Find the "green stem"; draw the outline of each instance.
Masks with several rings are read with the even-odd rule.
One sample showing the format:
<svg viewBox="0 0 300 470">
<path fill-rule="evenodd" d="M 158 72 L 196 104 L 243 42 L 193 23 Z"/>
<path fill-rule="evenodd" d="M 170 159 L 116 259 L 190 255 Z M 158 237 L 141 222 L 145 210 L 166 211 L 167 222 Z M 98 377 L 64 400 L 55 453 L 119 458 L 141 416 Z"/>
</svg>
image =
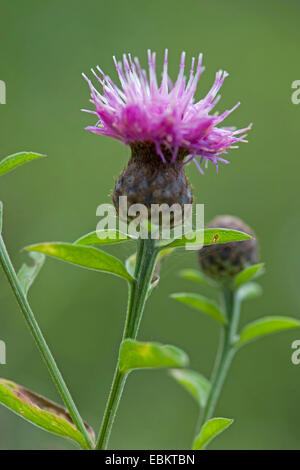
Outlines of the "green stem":
<svg viewBox="0 0 300 470">
<path fill-rule="evenodd" d="M 77 428 L 83 435 L 87 444 L 87 448 L 92 448 L 93 444 L 92 440 L 86 429 L 86 428 L 67 387 L 40 329 L 32 311 L 26 296 L 19 283 L 18 278 L 7 251 L 2 237 L 0 233 L 0 263 L 2 266 L 11 287 L 28 326 L 32 334 L 38 348 L 48 368 L 53 380 L 57 387 L 68 410 L 73 421 Z"/>
<path fill-rule="evenodd" d="M 228 323 L 222 328 L 220 345 L 216 360 L 214 365 L 211 382 L 211 388 L 206 405 L 201 413 L 197 428 L 197 432 L 199 432 L 201 425 L 213 417 L 215 409 L 231 364 L 233 358 L 235 353 L 235 349 L 233 346 L 234 341 L 237 331 L 240 312 L 240 306 L 236 299 L 234 292 L 230 287 L 225 287 L 223 291 L 224 306 Z"/>
<path fill-rule="evenodd" d="M 140 239 L 138 242 L 138 247 L 135 272 L 135 280 L 129 286 L 129 296 L 126 319 L 122 339 L 136 339 L 140 323 L 144 309 L 155 266 L 157 255 L 157 251 L 154 244 L 154 241 L 150 239 Z M 126 381 L 127 375 L 120 372 L 118 361 L 115 371 L 113 381 L 104 414 L 96 446 L 96 449 L 102 450 L 107 448 L 108 443 L 114 420 Z"/>
</svg>

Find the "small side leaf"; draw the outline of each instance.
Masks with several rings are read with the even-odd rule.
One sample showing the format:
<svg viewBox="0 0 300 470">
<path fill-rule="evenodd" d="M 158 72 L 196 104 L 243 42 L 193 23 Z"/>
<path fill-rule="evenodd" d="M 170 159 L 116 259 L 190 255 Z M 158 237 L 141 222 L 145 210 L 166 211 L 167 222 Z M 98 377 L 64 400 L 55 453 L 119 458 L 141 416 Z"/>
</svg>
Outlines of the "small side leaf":
<svg viewBox="0 0 300 470">
<path fill-rule="evenodd" d="M 158 247 L 163 248 L 172 248 L 185 247 L 187 244 L 191 249 L 193 245 L 197 246 L 206 245 L 211 245 L 223 243 L 227 243 L 237 241 L 241 241 L 253 238 L 246 233 L 234 230 L 217 228 L 215 229 L 209 228 L 187 233 L 180 238 L 177 238 L 167 242 L 165 241 L 158 243 Z"/>
<path fill-rule="evenodd" d="M 228 229 L 218 229 L 206 228 L 204 231 L 204 245 L 211 245 L 223 243 L 228 243 L 237 241 L 241 241 L 254 238 L 250 236 L 250 235 L 240 231 Z"/>
<path fill-rule="evenodd" d="M 158 343 L 146 342 L 140 342 L 129 339 L 122 341 L 120 351 L 119 366 L 121 373 L 126 373 L 134 369 L 151 368 L 161 368 L 184 367 L 188 364 L 188 358 L 185 352 L 180 349 L 170 345 L 163 345 Z"/>
<path fill-rule="evenodd" d="M 261 286 L 258 284 L 254 282 L 247 282 L 239 287 L 236 293 L 238 300 L 242 302 L 243 301 L 249 299 L 255 298 L 261 295 L 263 291 Z"/>
<path fill-rule="evenodd" d="M 202 271 L 195 269 L 184 269 L 179 272 L 180 277 L 189 280 L 202 284 L 212 286 L 216 285 L 215 284 L 215 282 L 210 280 Z"/>
<path fill-rule="evenodd" d="M 258 275 L 258 273 L 262 271 L 264 266 L 264 262 L 259 264 L 251 265 L 246 268 L 235 277 L 235 281 L 234 282 L 235 288 L 239 287 L 243 284 L 247 282 L 252 279 Z"/>
<path fill-rule="evenodd" d="M 45 259 L 45 255 L 41 253 L 32 252 L 28 253 L 33 260 L 34 264 L 30 266 L 25 263 L 22 265 L 18 273 L 18 279 L 23 291 L 27 295 L 30 288 L 38 274 L 44 263 Z"/>
<path fill-rule="evenodd" d="M 32 251 L 44 253 L 44 254 L 88 269 L 112 273 L 132 282 L 132 278 L 121 261 L 113 256 L 98 249 L 88 246 L 74 245 L 69 243 L 55 242 L 50 243 L 43 243 L 29 246 L 25 248 L 28 251 Z"/>
<path fill-rule="evenodd" d="M 177 369 L 173 369 L 170 371 L 170 375 L 191 394 L 196 401 L 200 407 L 205 407 L 207 400 L 211 387 L 210 382 L 201 374 L 192 370 L 184 369 L 185 370 Z"/>
<path fill-rule="evenodd" d="M 117 230 L 111 229 L 106 229 L 108 230 L 95 231 L 87 234 L 81 237 L 77 240 L 75 242 L 76 245 L 90 245 L 88 246 L 98 245 L 118 243 L 134 239 L 133 237 Z"/>
<path fill-rule="evenodd" d="M 47 431 L 72 440 L 76 442 L 83 448 L 87 448 L 86 442 L 82 434 L 76 428 L 69 414 L 64 408 L 41 396 L 13 382 L 4 379 L 0 379 L 0 403 L 31 423 Z M 85 423 L 86 429 L 94 441 L 94 432 L 92 428 Z"/>
<path fill-rule="evenodd" d="M 204 450 L 211 441 L 229 427 L 233 423 L 233 419 L 221 418 L 213 418 L 205 422 L 201 429 L 199 434 L 195 439 L 193 445 L 193 450 Z"/>
<path fill-rule="evenodd" d="M 162 250 L 161 249 L 158 256 L 158 260 L 160 261 L 168 256 L 172 254 L 175 249 L 176 248 L 167 248 L 169 247 L 166 248 Z"/>
<path fill-rule="evenodd" d="M 21 152 L 6 157 L 0 161 L 0 175 L 1 175 L 10 171 L 23 164 L 33 160 L 45 157 L 46 156 L 41 154 L 30 152 Z"/>
<path fill-rule="evenodd" d="M 170 297 L 180 302 L 190 306 L 207 314 L 218 321 L 223 324 L 227 322 L 225 315 L 221 310 L 217 303 L 199 294 L 193 293 L 175 293 L 170 295 Z"/>
<path fill-rule="evenodd" d="M 300 320 L 291 317 L 281 316 L 267 316 L 259 319 L 245 326 L 240 335 L 239 338 L 235 344 L 235 346 L 239 347 L 251 341 L 263 336 L 271 334 L 277 332 L 300 327 Z"/>
</svg>

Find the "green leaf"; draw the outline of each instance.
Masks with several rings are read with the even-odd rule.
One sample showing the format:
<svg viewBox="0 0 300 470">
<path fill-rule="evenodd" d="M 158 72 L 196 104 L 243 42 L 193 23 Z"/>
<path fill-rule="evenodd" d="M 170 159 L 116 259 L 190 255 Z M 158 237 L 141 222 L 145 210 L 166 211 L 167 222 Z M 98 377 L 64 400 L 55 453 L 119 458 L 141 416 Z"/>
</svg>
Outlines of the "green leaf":
<svg viewBox="0 0 300 470">
<path fill-rule="evenodd" d="M 185 352 L 180 349 L 170 345 L 163 345 L 158 343 L 146 342 L 140 342 L 129 339 L 127 339 L 122 342 L 120 350 L 119 368 L 122 373 L 126 373 L 134 369 L 149 368 L 158 368 L 185 367 L 188 362 L 188 358 Z"/>
<path fill-rule="evenodd" d="M 199 294 L 193 293 L 175 293 L 170 295 L 170 297 L 180 302 L 190 306 L 207 314 L 223 324 L 227 322 L 226 318 L 224 314 L 221 310 L 217 303 Z"/>
<path fill-rule="evenodd" d="M 223 243 L 227 243 L 235 241 L 241 241 L 253 238 L 246 233 L 234 230 L 218 228 L 215 229 L 209 228 L 208 229 L 200 230 L 188 233 L 182 236 L 182 238 L 177 238 L 167 242 L 162 240 L 157 246 L 162 249 L 163 248 L 183 247 L 187 246 L 191 248 L 194 246 L 211 245 Z"/>
<path fill-rule="evenodd" d="M 107 272 L 117 275 L 129 281 L 133 280 L 132 278 L 121 261 L 113 256 L 95 248 L 91 247 L 59 242 L 53 242 L 51 243 L 45 243 L 32 245 L 25 248 L 28 251 L 32 251 L 44 253 L 44 254 L 88 269 Z"/>
<path fill-rule="evenodd" d="M 193 450 L 204 450 L 211 441 L 225 430 L 233 423 L 233 419 L 221 418 L 213 418 L 205 422 L 200 431 L 200 432 L 195 439 L 193 445 Z"/>
<path fill-rule="evenodd" d="M 204 245 L 210 245 L 240 241 L 241 241 L 253 238 L 250 235 L 240 231 L 227 229 L 212 229 L 208 228 L 204 230 Z"/>
<path fill-rule="evenodd" d="M 31 252 L 29 254 L 33 260 L 34 264 L 30 266 L 25 263 L 22 265 L 18 273 L 18 279 L 23 291 L 27 295 L 30 288 L 44 263 L 45 259 L 45 255 L 41 253 Z"/>
<path fill-rule="evenodd" d="M 83 448 L 87 448 L 86 442 L 82 434 L 76 428 L 69 414 L 64 408 L 41 396 L 13 382 L 4 379 L 0 379 L 0 403 L 11 410 L 24 419 L 41 428 L 47 431 L 72 440 L 76 442 Z M 92 428 L 85 423 L 85 425 L 93 441 L 94 433 Z"/>
<path fill-rule="evenodd" d="M 42 155 L 37 153 L 29 152 L 21 152 L 8 156 L 0 161 L 0 175 L 1 175 L 8 172 L 25 163 L 33 160 L 45 157 L 45 155 Z"/>
<path fill-rule="evenodd" d="M 198 283 L 213 286 L 215 285 L 215 282 L 210 280 L 202 271 L 195 269 L 184 269 L 179 272 L 180 277 L 184 278 L 185 279 L 197 282 Z"/>
<path fill-rule="evenodd" d="M 281 331 L 300 327 L 300 320 L 291 317 L 281 316 L 267 316 L 259 319 L 245 326 L 240 335 L 239 338 L 235 344 L 238 347 L 243 345 L 262 336 L 268 335 L 277 332 Z"/>
<path fill-rule="evenodd" d="M 77 240 L 75 242 L 76 245 L 91 245 L 89 246 L 98 245 L 118 243 L 134 239 L 133 237 L 117 230 L 111 229 L 106 229 L 108 230 L 95 231 L 81 237 Z"/>
<path fill-rule="evenodd" d="M 251 265 L 246 268 L 235 277 L 235 281 L 234 282 L 235 288 L 239 287 L 243 284 L 252 279 L 260 272 L 261 272 L 264 266 L 264 262 L 259 264 Z"/>
<path fill-rule="evenodd" d="M 166 257 L 167 257 L 173 253 L 175 249 L 176 248 L 168 248 L 167 246 L 167 248 L 160 250 L 158 257 L 159 262 L 160 261 Z"/>
<path fill-rule="evenodd" d="M 205 407 L 207 400 L 211 387 L 210 382 L 201 374 L 197 372 L 190 370 L 186 369 L 182 370 L 178 369 L 172 369 L 170 372 L 171 376 L 189 392 L 194 398 L 200 407 Z"/>
<path fill-rule="evenodd" d="M 239 287 L 236 293 L 238 300 L 242 302 L 243 301 L 249 299 L 255 298 L 261 295 L 263 291 L 261 286 L 258 284 L 254 282 L 247 282 Z"/>
</svg>

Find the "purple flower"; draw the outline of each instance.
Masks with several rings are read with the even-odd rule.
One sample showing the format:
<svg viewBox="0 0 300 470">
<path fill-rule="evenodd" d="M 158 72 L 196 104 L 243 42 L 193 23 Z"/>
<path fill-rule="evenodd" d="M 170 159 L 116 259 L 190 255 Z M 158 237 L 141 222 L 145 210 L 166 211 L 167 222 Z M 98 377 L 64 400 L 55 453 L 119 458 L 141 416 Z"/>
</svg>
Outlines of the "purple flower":
<svg viewBox="0 0 300 470">
<path fill-rule="evenodd" d="M 251 125 L 246 128 L 238 130 L 232 127 L 218 127 L 221 122 L 234 110 L 238 107 L 238 102 L 232 109 L 219 114 L 210 114 L 220 98 L 219 91 L 228 73 L 221 71 L 217 72 L 214 84 L 206 96 L 196 103 L 194 97 L 200 76 L 204 69 L 202 65 L 202 54 L 199 55 L 197 67 L 194 72 L 195 61 L 193 57 L 188 79 L 184 76 L 185 60 L 185 52 L 182 53 L 179 73 L 176 82 L 172 83 L 168 75 L 168 53 L 166 49 L 161 83 L 158 84 L 156 73 L 156 54 L 148 50 L 149 77 L 141 67 L 138 58 L 132 60 L 131 55 L 123 55 L 123 63 L 114 60 L 121 86 L 119 87 L 97 66 L 100 76 L 92 69 L 93 73 L 102 86 L 102 94 L 95 88 L 87 77 L 83 75 L 90 87 L 92 100 L 96 110 L 83 110 L 98 116 L 99 120 L 95 125 L 85 128 L 93 133 L 107 136 L 117 139 L 127 145 L 137 142 L 153 142 L 160 157 L 166 163 L 164 148 L 172 152 L 172 163 L 176 160 L 179 149 L 186 153 L 185 164 L 193 160 L 201 173 L 204 173 L 200 165 L 203 161 L 211 161 L 218 167 L 218 162 L 230 163 L 219 155 L 227 154 L 227 149 L 234 148 L 238 142 L 245 142 L 245 132 L 250 129 Z"/>
</svg>

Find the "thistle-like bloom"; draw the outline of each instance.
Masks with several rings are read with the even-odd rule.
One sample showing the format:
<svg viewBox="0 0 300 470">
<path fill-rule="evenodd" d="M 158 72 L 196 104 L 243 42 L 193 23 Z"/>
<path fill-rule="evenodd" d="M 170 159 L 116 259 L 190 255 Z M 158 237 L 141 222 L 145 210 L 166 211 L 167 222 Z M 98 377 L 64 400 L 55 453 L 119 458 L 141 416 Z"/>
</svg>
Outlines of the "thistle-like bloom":
<svg viewBox="0 0 300 470">
<path fill-rule="evenodd" d="M 154 145 L 157 153 L 165 164 L 167 160 L 174 164 L 179 155 L 184 156 L 183 165 L 193 160 L 202 174 L 203 171 L 200 165 L 203 161 L 211 161 L 218 167 L 219 162 L 230 163 L 220 156 L 227 153 L 228 148 L 235 148 L 237 143 L 246 142 L 245 133 L 251 126 L 240 130 L 230 127 L 218 127 L 222 122 L 239 104 L 219 115 L 210 113 L 219 101 L 220 97 L 218 93 L 228 73 L 222 71 L 218 72 L 214 83 L 206 97 L 196 102 L 194 98 L 200 76 L 204 69 L 202 65 L 202 54 L 199 55 L 198 63 L 195 71 L 195 59 L 193 58 L 188 79 L 184 76 L 185 62 L 185 52 L 182 53 L 179 73 L 176 82 L 172 83 L 168 75 L 168 53 L 166 49 L 161 83 L 159 85 L 156 74 L 156 55 L 148 50 L 149 75 L 142 69 L 137 58 L 133 60 L 130 55 L 123 55 L 123 64 L 114 60 L 121 86 L 119 87 L 97 66 L 100 77 L 93 69 L 93 73 L 102 86 L 102 94 L 96 89 L 88 78 L 84 76 L 90 87 L 92 100 L 96 110 L 83 110 L 98 116 L 99 119 L 95 126 L 90 126 L 85 129 L 97 134 L 112 137 L 128 145 L 139 143 L 150 143 Z"/>
</svg>

